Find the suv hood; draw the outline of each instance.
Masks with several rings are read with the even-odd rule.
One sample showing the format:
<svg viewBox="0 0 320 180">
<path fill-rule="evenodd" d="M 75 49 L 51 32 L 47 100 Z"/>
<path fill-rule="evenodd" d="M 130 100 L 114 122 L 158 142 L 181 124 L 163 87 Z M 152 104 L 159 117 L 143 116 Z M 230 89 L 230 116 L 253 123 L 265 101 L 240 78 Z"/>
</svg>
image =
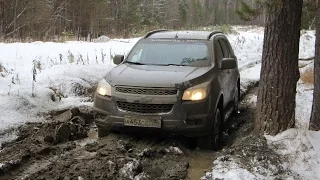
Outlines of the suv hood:
<svg viewBox="0 0 320 180">
<path fill-rule="evenodd" d="M 166 66 L 144 65 L 136 65 L 122 64 L 112 69 L 106 76 L 105 79 L 113 86 L 118 85 L 131 86 L 154 87 L 175 87 L 179 86 L 183 84 L 186 86 L 191 86 L 190 80 L 201 81 L 202 79 L 202 82 L 206 80 L 203 75 L 210 71 L 211 67 L 200 67 L 178 66 Z"/>
</svg>

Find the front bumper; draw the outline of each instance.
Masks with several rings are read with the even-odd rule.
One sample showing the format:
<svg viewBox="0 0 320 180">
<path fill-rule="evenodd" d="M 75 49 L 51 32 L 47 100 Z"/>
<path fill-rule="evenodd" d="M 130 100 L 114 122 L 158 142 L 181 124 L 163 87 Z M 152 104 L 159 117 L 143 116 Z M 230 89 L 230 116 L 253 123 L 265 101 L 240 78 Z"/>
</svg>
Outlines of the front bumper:
<svg viewBox="0 0 320 180">
<path fill-rule="evenodd" d="M 99 128 L 109 127 L 113 130 L 123 132 L 154 132 L 166 135 L 181 135 L 189 137 L 206 135 L 210 132 L 210 128 L 212 123 L 212 116 L 214 108 L 211 108 L 210 97 L 204 100 L 195 102 L 189 101 L 182 101 L 181 99 L 182 95 L 180 91 L 177 95 L 171 96 L 147 96 L 143 95 L 144 99 L 150 99 L 147 101 L 141 102 L 141 95 L 131 95 L 118 93 L 111 97 L 107 97 L 95 94 L 94 101 L 94 111 L 98 114 L 94 121 Z M 117 102 L 139 103 L 148 104 L 174 104 L 170 111 L 163 113 L 141 113 L 126 111 L 117 107 Z M 128 126 L 124 125 L 124 118 L 126 115 L 147 116 L 154 116 L 161 117 L 161 128 L 149 128 Z"/>
</svg>

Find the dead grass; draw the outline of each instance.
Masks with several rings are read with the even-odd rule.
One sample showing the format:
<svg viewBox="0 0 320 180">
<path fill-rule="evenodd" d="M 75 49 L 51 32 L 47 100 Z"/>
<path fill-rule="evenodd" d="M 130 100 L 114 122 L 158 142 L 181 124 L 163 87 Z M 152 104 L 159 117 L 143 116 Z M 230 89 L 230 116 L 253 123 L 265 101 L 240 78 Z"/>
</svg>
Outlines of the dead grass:
<svg viewBox="0 0 320 180">
<path fill-rule="evenodd" d="M 301 72 L 301 76 L 300 78 L 303 82 L 304 83 L 309 85 L 313 85 L 314 83 L 314 71 L 312 67 L 310 67 Z"/>
<path fill-rule="evenodd" d="M 0 62 L 0 72 L 4 72 L 5 70 L 5 69 Z"/>
</svg>

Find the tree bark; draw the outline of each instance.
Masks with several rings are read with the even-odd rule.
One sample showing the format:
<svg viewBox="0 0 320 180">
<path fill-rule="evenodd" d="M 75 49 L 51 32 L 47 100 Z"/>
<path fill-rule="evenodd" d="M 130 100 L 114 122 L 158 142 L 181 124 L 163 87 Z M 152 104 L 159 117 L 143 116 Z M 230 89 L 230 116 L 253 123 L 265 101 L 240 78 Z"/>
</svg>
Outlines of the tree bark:
<svg viewBox="0 0 320 180">
<path fill-rule="evenodd" d="M 266 20 L 262 59 L 262 65 L 260 77 L 260 83 L 258 93 L 258 99 L 255 120 L 255 132 L 261 134 L 265 133 L 266 134 L 274 135 L 287 129 L 295 126 L 295 106 L 296 84 L 299 78 L 298 60 L 300 31 L 302 8 L 302 0 L 270 0 L 271 6 L 269 6 L 268 12 Z"/>
<path fill-rule="evenodd" d="M 17 12 L 18 0 L 15 0 L 15 4 L 14 15 L 14 19 L 15 17 L 14 22 L 14 38 L 16 38 L 16 26 L 17 22 L 16 24 L 17 18 Z"/>
<path fill-rule="evenodd" d="M 310 130 L 314 130 L 319 131 L 320 129 L 320 75 L 319 77 L 320 73 L 320 0 L 318 0 L 317 16 L 316 21 L 316 41 L 315 52 L 314 71 L 314 88 L 313 103 L 311 117 L 309 128 Z"/>
<path fill-rule="evenodd" d="M 4 17 L 5 19 L 4 12 L 4 1 L 2 0 L 0 0 L 0 40 L 4 35 L 4 19 L 5 21 Z"/>
</svg>

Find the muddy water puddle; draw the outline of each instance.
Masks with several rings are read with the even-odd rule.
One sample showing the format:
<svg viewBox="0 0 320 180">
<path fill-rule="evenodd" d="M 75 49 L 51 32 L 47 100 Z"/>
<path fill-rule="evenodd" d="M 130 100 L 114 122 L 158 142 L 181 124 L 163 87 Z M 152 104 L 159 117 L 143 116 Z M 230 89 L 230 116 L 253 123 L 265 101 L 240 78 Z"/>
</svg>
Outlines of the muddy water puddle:
<svg viewBox="0 0 320 180">
<path fill-rule="evenodd" d="M 215 159 L 215 153 L 216 152 L 212 151 L 195 150 L 189 154 L 187 158 L 187 159 L 189 163 L 188 174 L 188 178 L 191 180 L 198 180 L 205 175 L 206 172 L 210 172 L 212 168 L 214 159 Z"/>
<path fill-rule="evenodd" d="M 90 132 L 89 130 L 87 134 L 89 139 L 98 139 L 98 132 L 93 130 L 90 130 Z"/>
</svg>

